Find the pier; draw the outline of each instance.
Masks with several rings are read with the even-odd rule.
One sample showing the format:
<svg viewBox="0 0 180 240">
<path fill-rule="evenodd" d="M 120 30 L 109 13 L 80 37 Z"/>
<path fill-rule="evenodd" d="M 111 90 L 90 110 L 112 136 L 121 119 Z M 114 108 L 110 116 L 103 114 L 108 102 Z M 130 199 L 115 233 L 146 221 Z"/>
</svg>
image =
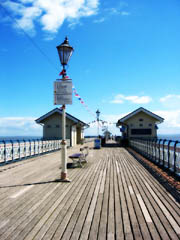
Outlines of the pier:
<svg viewBox="0 0 180 240">
<path fill-rule="evenodd" d="M 99 149 L 93 149 L 93 142 L 88 142 L 89 154 L 87 158 L 88 162 L 81 168 L 68 169 L 68 176 L 71 181 L 69 184 L 55 181 L 60 178 L 60 172 L 61 156 L 60 151 L 54 152 L 5 165 L 0 166 L 0 239 L 3 240 L 34 240 L 79 239 L 120 240 L 125 239 L 166 240 L 170 239 L 175 240 L 180 238 L 180 205 L 178 201 L 178 191 L 175 199 L 168 190 L 133 156 L 125 148 L 116 146 L 115 142 L 110 142 L 106 147 Z M 68 155 L 75 153 L 79 150 L 80 145 L 72 148 L 68 149 Z"/>
</svg>

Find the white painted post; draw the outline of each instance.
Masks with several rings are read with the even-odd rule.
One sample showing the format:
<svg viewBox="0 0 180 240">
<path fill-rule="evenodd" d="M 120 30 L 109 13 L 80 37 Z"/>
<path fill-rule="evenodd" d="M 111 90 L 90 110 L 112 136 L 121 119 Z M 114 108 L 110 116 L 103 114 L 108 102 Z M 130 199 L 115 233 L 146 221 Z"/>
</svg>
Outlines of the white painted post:
<svg viewBox="0 0 180 240">
<path fill-rule="evenodd" d="M 62 163 L 61 162 L 62 167 L 61 176 L 61 181 L 69 182 L 69 179 L 67 177 L 67 150 L 66 133 L 66 120 L 65 105 L 63 105 L 62 108 L 62 133 L 61 150 L 61 154 L 62 152 L 61 159 L 62 159 L 61 161 Z"/>
</svg>

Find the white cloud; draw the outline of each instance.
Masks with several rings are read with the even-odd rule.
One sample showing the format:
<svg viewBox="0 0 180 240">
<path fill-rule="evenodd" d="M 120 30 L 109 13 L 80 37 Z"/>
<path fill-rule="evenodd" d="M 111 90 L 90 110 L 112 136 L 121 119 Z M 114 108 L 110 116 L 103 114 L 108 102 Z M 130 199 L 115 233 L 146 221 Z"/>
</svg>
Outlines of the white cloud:
<svg viewBox="0 0 180 240">
<path fill-rule="evenodd" d="M 123 11 L 119 13 L 123 16 L 129 16 L 130 14 L 130 12 L 124 11 Z"/>
<path fill-rule="evenodd" d="M 94 23 L 101 23 L 105 21 L 105 18 L 104 17 L 94 20 Z"/>
<path fill-rule="evenodd" d="M 105 11 L 112 15 L 115 15 L 128 16 L 130 15 L 130 12 L 129 11 L 125 11 L 121 9 L 125 6 L 119 6 L 121 7 L 113 8 L 109 8 L 105 9 Z"/>
<path fill-rule="evenodd" d="M 180 95 L 179 95 L 170 94 L 166 96 L 161 98 L 160 99 L 161 102 L 164 102 L 172 100 L 178 100 L 176 101 L 180 100 Z"/>
<path fill-rule="evenodd" d="M 165 134 L 163 135 L 170 134 L 180 134 L 180 110 L 173 110 L 169 111 L 155 111 L 155 115 L 156 114 L 164 118 L 165 119 L 164 122 L 158 125 L 159 129 L 158 130 L 158 134 Z"/>
<path fill-rule="evenodd" d="M 158 134 L 164 134 L 162 135 L 171 134 L 180 134 L 180 108 L 179 110 L 165 111 L 159 110 L 161 111 L 151 111 L 154 113 L 164 118 L 164 122 L 160 124 L 158 124 Z M 102 115 L 102 119 L 110 123 L 115 123 L 120 119 L 125 116 L 129 114 L 129 112 L 124 113 L 115 115 L 110 114 L 108 115 Z M 108 129 L 112 134 L 121 135 L 119 128 L 117 128 L 115 124 L 106 124 L 107 127 L 108 125 Z M 85 135 L 97 135 L 97 124 L 93 124 L 90 129 L 85 130 Z M 102 134 L 102 133 L 100 129 L 100 134 Z"/>
<path fill-rule="evenodd" d="M 20 0 L 16 3 L 10 0 L 4 3 L 4 6 L 11 10 L 17 20 L 18 26 L 16 23 L 16 27 L 20 27 L 24 29 L 24 30 L 35 31 L 35 21 L 38 21 L 42 26 L 42 30 L 52 33 L 56 33 L 61 26 L 64 22 L 66 20 L 72 24 L 77 23 L 77 19 L 79 19 L 82 17 L 87 17 L 96 14 L 98 9 L 99 0 Z"/>
<path fill-rule="evenodd" d="M 170 94 L 166 96 L 161 98 L 160 97 L 160 102 L 163 103 L 161 104 L 167 108 L 172 109 L 178 109 L 180 106 L 180 95 Z"/>
<path fill-rule="evenodd" d="M 2 117 L 4 118 L 0 118 L 0 135 L 3 136 L 41 136 L 42 134 L 42 127 L 34 122 L 35 118 L 29 117 Z"/>
<path fill-rule="evenodd" d="M 165 120 L 163 124 L 166 126 L 164 127 L 171 128 L 179 128 L 179 132 L 180 130 L 180 110 L 173 110 L 169 111 L 168 110 L 164 111 L 157 111 L 154 113 L 164 118 Z"/>
<path fill-rule="evenodd" d="M 111 102 L 112 103 L 121 104 L 125 102 L 123 101 L 128 101 L 133 103 L 136 104 L 146 104 L 152 101 L 152 100 L 153 99 L 148 96 L 125 96 L 121 94 L 118 94 L 118 96 L 117 94 Z"/>
</svg>

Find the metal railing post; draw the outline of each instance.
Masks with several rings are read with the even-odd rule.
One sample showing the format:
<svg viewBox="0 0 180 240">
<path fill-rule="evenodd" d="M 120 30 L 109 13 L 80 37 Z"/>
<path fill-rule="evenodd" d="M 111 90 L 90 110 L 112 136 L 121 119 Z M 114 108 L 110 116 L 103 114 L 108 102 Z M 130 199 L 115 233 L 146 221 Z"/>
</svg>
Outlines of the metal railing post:
<svg viewBox="0 0 180 240">
<path fill-rule="evenodd" d="M 26 140 L 23 139 L 24 144 L 23 151 L 23 155 L 25 159 L 26 157 Z"/>
<path fill-rule="evenodd" d="M 169 150 L 170 146 L 170 145 L 172 141 L 173 140 L 169 140 L 168 143 L 168 170 L 170 167 L 170 148 Z"/>
<path fill-rule="evenodd" d="M 146 157 L 149 158 L 149 139 L 146 139 L 145 143 L 146 145 Z"/>
<path fill-rule="evenodd" d="M 165 163 L 164 156 L 164 144 L 166 141 L 166 139 L 163 140 L 163 168 L 165 164 L 164 163 Z"/>
<path fill-rule="evenodd" d="M 156 143 L 157 139 L 153 139 L 152 146 L 152 157 L 153 163 L 155 161 L 156 157 Z"/>
<path fill-rule="evenodd" d="M 21 159 L 20 152 L 20 140 L 17 140 L 18 144 L 18 151 L 19 159 Z"/>
<path fill-rule="evenodd" d="M 7 159 L 6 158 L 6 142 L 7 141 L 3 140 L 2 141 L 4 145 L 4 161 L 6 164 Z"/>
<path fill-rule="evenodd" d="M 174 173 L 176 176 L 176 147 L 179 142 L 177 141 L 175 141 L 174 146 Z"/>
<path fill-rule="evenodd" d="M 161 146 L 160 142 L 161 144 L 162 139 L 159 140 L 159 146 L 158 144 L 159 148 L 159 154 L 158 163 L 160 166 L 161 157 L 160 150 Z"/>
<path fill-rule="evenodd" d="M 36 155 L 36 150 L 35 145 L 36 143 L 34 138 L 33 142 L 34 140 L 34 155 Z"/>
<path fill-rule="evenodd" d="M 29 138 L 28 142 L 29 140 L 29 158 L 31 155 L 31 140 Z"/>
<path fill-rule="evenodd" d="M 13 162 L 14 158 L 14 153 L 13 144 L 13 140 L 10 140 L 12 149 L 11 150 L 11 159 Z"/>
<path fill-rule="evenodd" d="M 157 159 L 157 147 L 158 139 L 156 139 L 155 146 L 155 163 Z"/>
</svg>

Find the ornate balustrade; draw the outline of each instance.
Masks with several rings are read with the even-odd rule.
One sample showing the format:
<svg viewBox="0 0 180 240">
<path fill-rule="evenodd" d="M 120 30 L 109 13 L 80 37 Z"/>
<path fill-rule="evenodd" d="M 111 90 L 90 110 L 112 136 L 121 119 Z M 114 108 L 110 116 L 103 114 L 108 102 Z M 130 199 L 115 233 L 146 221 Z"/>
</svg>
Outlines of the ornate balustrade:
<svg viewBox="0 0 180 240">
<path fill-rule="evenodd" d="M 180 141 L 176 141 L 163 139 L 137 139 L 133 138 L 129 140 L 129 143 L 130 147 L 136 151 L 156 164 L 172 172 L 180 177 Z"/>
<path fill-rule="evenodd" d="M 54 151 L 59 150 L 61 147 L 61 140 L 45 140 L 36 139 L 32 140 L 11 140 L 5 141 L 7 140 L 1 140 L 0 143 L 0 163 L 7 163 L 11 161 L 14 161 L 36 156 Z M 70 146 L 70 140 L 67 140 L 67 145 Z"/>
</svg>

